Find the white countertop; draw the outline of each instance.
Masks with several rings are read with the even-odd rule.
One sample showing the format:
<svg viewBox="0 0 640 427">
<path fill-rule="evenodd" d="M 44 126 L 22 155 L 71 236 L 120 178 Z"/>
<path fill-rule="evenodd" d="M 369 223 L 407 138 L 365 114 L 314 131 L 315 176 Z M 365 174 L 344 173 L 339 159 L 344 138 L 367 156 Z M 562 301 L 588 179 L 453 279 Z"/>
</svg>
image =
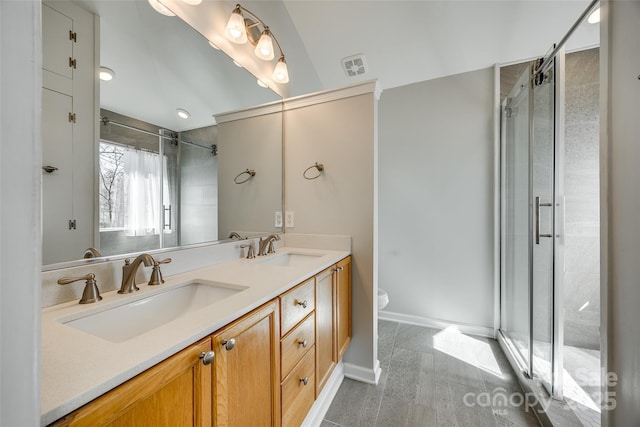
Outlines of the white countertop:
<svg viewBox="0 0 640 427">
<path fill-rule="evenodd" d="M 42 309 L 41 381 L 41 423 L 45 425 L 53 422 L 202 338 L 210 334 L 347 256 L 351 252 L 330 250 L 293 248 L 280 248 L 275 256 L 285 253 L 300 253 L 321 254 L 295 266 L 284 266 L 261 264 L 268 257 L 259 257 L 253 260 L 241 259 L 168 277 L 163 285 L 150 287 L 145 284 L 138 284 L 140 291 L 125 296 L 113 291 L 102 294 L 103 300 L 97 303 L 81 305 L 74 301 Z M 180 316 L 169 322 L 127 341 L 118 343 L 110 342 L 61 323 L 59 319 L 66 319 L 114 307 L 129 301 L 148 297 L 194 279 L 214 281 L 247 287 L 245 290 L 199 310 Z"/>
</svg>

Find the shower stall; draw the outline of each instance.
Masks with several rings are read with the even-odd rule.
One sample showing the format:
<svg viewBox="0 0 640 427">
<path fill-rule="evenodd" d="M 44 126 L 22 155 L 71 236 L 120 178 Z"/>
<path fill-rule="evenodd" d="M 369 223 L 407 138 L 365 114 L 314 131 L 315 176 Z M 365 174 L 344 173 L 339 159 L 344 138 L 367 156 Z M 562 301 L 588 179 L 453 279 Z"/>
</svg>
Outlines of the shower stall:
<svg viewBox="0 0 640 427">
<path fill-rule="evenodd" d="M 597 260 L 599 235 L 575 238 L 583 230 L 598 230 L 598 218 L 588 218 L 584 211 L 598 207 L 597 108 L 597 48 L 567 56 L 565 52 L 566 42 L 598 5 L 593 1 L 563 39 L 544 57 L 526 64 L 501 104 L 501 206 L 500 339 L 523 374 L 541 386 L 546 398 L 554 399 L 562 409 L 571 409 L 580 424 L 599 425 L 599 383 L 599 354 L 591 358 L 597 360 L 597 366 L 584 362 L 583 356 L 598 353 L 599 333 L 596 325 L 592 345 L 581 345 L 587 339 L 576 328 L 581 326 L 573 319 L 583 319 L 589 305 L 591 319 L 599 318 L 599 297 L 576 298 L 567 292 L 581 297 L 595 288 L 597 293 L 599 270 L 589 277 L 595 267 L 586 264 Z M 595 52 L 596 61 L 595 84 L 587 83 L 588 66 Z M 585 112 L 584 104 L 596 105 L 595 129 Z M 596 252 L 595 258 L 586 255 L 585 242 Z M 569 79 L 565 70 L 571 70 L 573 74 Z M 567 68 L 567 58 L 571 58 L 571 66 Z"/>
</svg>

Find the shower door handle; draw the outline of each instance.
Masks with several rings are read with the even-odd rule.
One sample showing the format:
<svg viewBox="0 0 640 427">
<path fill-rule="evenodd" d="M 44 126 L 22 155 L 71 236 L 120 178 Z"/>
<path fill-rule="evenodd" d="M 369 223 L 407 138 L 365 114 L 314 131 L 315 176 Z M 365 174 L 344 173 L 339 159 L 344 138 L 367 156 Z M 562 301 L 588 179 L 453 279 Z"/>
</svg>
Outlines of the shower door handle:
<svg viewBox="0 0 640 427">
<path fill-rule="evenodd" d="M 538 246 L 540 243 L 540 237 L 552 238 L 552 234 L 540 234 L 540 206 L 547 207 L 551 207 L 554 205 L 551 203 L 540 203 L 540 197 L 536 195 L 535 200 L 535 242 Z"/>
</svg>

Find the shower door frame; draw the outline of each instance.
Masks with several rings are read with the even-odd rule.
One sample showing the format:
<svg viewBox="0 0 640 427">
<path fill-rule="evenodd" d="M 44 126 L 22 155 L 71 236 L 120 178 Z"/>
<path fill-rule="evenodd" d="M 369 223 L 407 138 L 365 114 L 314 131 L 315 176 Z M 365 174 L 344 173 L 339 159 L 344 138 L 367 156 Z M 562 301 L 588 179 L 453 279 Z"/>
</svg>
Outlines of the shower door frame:
<svg viewBox="0 0 640 427">
<path fill-rule="evenodd" d="M 552 256 L 551 323 L 551 382 L 540 381 L 551 396 L 556 399 L 562 399 L 563 395 L 563 353 L 564 319 L 563 311 L 564 221 L 564 184 L 563 180 L 564 142 L 564 69 L 565 51 L 561 46 L 550 60 L 550 66 L 546 66 L 543 72 L 547 70 L 553 74 L 554 85 L 553 116 L 553 162 L 552 169 L 553 189 L 551 221 Z M 534 204 L 533 183 L 534 170 L 533 159 L 534 139 L 533 130 L 535 115 L 534 107 L 535 97 L 535 76 L 539 73 L 533 70 L 535 66 L 530 66 L 526 69 L 529 74 L 528 84 L 529 108 L 529 205 L 528 214 L 529 233 L 528 237 L 529 263 L 528 304 L 528 361 L 524 359 L 502 324 L 503 320 L 506 316 L 506 298 L 504 298 L 505 278 L 506 191 L 505 184 L 506 165 L 505 134 L 506 126 L 503 113 L 508 101 L 507 99 L 501 103 L 500 174 L 500 210 L 501 214 L 500 227 L 501 231 L 500 270 L 500 333 L 516 357 L 517 362 L 527 377 L 533 378 L 536 372 L 534 368 L 534 317 L 533 313 L 534 285 L 533 253 L 535 241 L 534 237 L 535 229 L 532 208 Z"/>
</svg>

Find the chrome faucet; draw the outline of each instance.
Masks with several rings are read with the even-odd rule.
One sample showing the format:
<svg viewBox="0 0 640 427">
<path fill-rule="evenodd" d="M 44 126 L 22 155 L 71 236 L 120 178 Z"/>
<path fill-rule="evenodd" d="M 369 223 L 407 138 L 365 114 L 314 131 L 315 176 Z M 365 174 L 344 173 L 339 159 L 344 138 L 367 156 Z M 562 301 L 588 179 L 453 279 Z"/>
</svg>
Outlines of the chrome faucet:
<svg viewBox="0 0 640 427">
<path fill-rule="evenodd" d="M 275 241 L 279 241 L 280 239 L 279 234 L 271 234 L 264 239 L 260 238 L 258 256 L 263 256 L 269 254 L 275 254 L 275 249 L 273 243 Z"/>
<path fill-rule="evenodd" d="M 122 282 L 121 287 L 118 293 L 122 294 L 129 293 L 139 290 L 135 283 L 135 279 L 136 273 L 141 263 L 148 267 L 154 265 L 155 261 L 151 255 L 147 254 L 141 254 L 131 263 L 129 258 L 125 259 L 125 264 L 122 268 Z"/>
</svg>

